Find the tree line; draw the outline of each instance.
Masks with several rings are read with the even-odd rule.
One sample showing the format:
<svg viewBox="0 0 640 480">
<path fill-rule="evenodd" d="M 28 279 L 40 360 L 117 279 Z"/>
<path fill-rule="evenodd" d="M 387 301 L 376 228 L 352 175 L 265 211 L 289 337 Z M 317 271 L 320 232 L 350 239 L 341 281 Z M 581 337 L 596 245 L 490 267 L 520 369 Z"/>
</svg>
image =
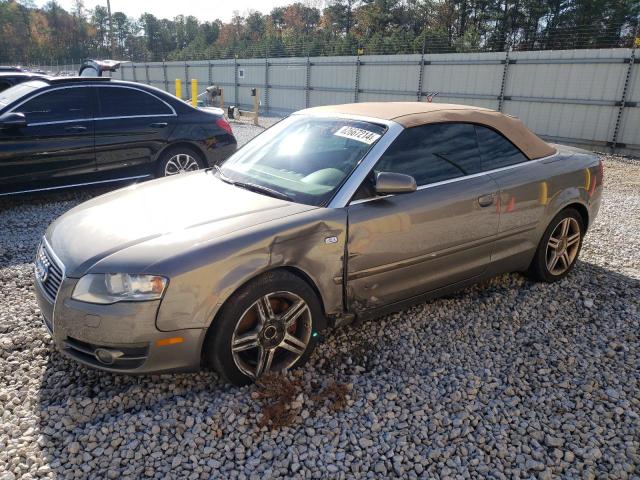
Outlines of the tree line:
<svg viewBox="0 0 640 480">
<path fill-rule="evenodd" d="M 135 19 L 120 11 L 112 14 L 112 39 L 107 9 L 103 5 L 87 10 L 82 0 L 76 0 L 70 12 L 52 0 L 39 9 L 31 0 L 0 0 L 0 62 L 29 64 L 62 62 L 89 57 L 153 61 L 200 59 L 322 55 L 461 52 L 472 51 L 502 51 L 508 48 L 524 50 L 541 49 L 629 47 L 638 35 L 640 8 L 639 0 L 327 0 L 308 0 L 274 8 L 267 15 L 257 11 L 235 12 L 230 22 L 202 21 L 195 17 L 179 15 L 171 19 L 161 19 L 148 12 Z"/>
</svg>

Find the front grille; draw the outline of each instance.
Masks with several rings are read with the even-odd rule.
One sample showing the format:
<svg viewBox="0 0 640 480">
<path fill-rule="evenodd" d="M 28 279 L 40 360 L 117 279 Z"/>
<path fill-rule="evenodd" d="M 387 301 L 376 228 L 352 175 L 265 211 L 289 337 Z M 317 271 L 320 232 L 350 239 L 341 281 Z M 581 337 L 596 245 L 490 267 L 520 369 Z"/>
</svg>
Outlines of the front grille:
<svg viewBox="0 0 640 480">
<path fill-rule="evenodd" d="M 122 347 L 103 346 L 93 344 L 76 339 L 72 337 L 67 337 L 65 344 L 66 351 L 72 356 L 85 362 L 95 366 L 104 368 L 133 369 L 142 366 L 147 358 L 149 348 L 148 344 L 144 344 Z M 95 352 L 99 349 L 105 349 L 113 351 L 118 351 L 123 354 L 116 358 L 112 363 L 106 364 L 99 361 L 96 357 Z"/>
<path fill-rule="evenodd" d="M 44 241 L 39 246 L 36 262 L 36 280 L 42 288 L 48 300 L 54 303 L 64 277 L 64 267 L 56 260 L 55 256 L 48 248 Z"/>
</svg>

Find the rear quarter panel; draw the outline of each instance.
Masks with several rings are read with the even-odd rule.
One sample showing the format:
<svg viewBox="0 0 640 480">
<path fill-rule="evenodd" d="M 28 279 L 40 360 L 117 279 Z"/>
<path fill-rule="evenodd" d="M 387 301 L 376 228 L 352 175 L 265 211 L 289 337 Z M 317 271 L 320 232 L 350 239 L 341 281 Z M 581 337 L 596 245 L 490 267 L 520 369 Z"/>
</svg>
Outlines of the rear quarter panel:
<svg viewBox="0 0 640 480">
<path fill-rule="evenodd" d="M 530 161 L 518 167 L 491 174 L 501 186 L 499 207 L 500 211 L 500 233 L 492 255 L 492 261 L 502 265 L 498 270 L 522 270 L 528 267 L 543 234 L 552 219 L 562 210 L 572 204 L 581 205 L 587 211 L 589 225 L 593 222 L 599 208 L 602 189 L 602 183 L 599 177 L 599 160 L 596 154 L 575 148 L 556 145 L 557 153 L 546 158 Z"/>
<path fill-rule="evenodd" d="M 563 209 L 572 204 L 579 204 L 586 207 L 588 215 L 588 227 L 593 223 L 598 212 L 601 200 L 603 185 L 599 170 L 599 158 L 597 154 L 576 148 L 556 145 L 558 149 L 557 154 L 542 162 L 548 172 L 548 185 L 546 202 L 542 224 L 538 230 L 539 237 L 541 237 L 549 222 Z"/>
<path fill-rule="evenodd" d="M 215 123 L 220 118 L 212 114 L 195 110 L 184 113 L 179 113 L 178 119 L 169 136 L 168 143 L 168 148 L 174 145 L 183 144 L 188 144 L 195 148 L 203 154 L 209 166 L 220 163 L 234 152 L 238 146 L 235 137 L 227 132 Z"/>
</svg>

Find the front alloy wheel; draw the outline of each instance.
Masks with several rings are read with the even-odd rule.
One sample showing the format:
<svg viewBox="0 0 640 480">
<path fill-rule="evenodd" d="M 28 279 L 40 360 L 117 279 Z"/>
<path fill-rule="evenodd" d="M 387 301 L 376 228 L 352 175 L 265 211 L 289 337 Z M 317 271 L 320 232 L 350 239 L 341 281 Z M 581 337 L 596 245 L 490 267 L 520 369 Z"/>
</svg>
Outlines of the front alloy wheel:
<svg viewBox="0 0 640 480">
<path fill-rule="evenodd" d="M 286 370 L 295 364 L 303 355 L 311 337 L 311 313 L 305 301 L 297 295 L 291 292 L 282 291 L 264 295 L 260 298 L 242 315 L 237 324 L 232 337 L 232 355 L 236 366 L 247 376 L 257 380 L 265 372 Z"/>
<path fill-rule="evenodd" d="M 323 331 L 327 323 L 318 296 L 309 283 L 294 273 L 285 269 L 271 271 L 257 277 L 238 289 L 225 303 L 213 320 L 203 347 L 203 361 L 212 366 L 226 379 L 239 386 L 254 381 L 269 372 L 281 372 L 303 365 L 311 354 L 318 340 L 317 332 Z"/>
</svg>

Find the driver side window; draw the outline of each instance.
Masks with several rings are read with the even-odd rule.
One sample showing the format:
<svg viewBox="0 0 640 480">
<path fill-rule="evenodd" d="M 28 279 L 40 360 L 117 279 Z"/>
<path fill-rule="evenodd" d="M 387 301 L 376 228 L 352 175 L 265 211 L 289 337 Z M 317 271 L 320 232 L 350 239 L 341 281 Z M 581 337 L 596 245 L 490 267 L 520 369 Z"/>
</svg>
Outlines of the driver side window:
<svg viewBox="0 0 640 480">
<path fill-rule="evenodd" d="M 480 155 L 473 125 L 461 123 L 445 123 L 424 125 L 407 129 L 401 134 L 383 155 L 376 166 L 375 171 L 387 171 L 406 174 L 414 177 L 418 186 L 425 185 L 480 172 L 481 166 Z"/>
<path fill-rule="evenodd" d="M 481 159 L 475 132 L 474 125 L 463 123 L 442 123 L 423 125 L 405 129 L 384 153 L 374 168 L 373 173 L 363 183 L 355 195 L 354 200 L 369 198 L 375 195 L 374 184 L 375 174 L 382 171 L 406 174 L 415 178 L 418 187 L 459 177 L 480 172 L 481 168 Z"/>
</svg>

